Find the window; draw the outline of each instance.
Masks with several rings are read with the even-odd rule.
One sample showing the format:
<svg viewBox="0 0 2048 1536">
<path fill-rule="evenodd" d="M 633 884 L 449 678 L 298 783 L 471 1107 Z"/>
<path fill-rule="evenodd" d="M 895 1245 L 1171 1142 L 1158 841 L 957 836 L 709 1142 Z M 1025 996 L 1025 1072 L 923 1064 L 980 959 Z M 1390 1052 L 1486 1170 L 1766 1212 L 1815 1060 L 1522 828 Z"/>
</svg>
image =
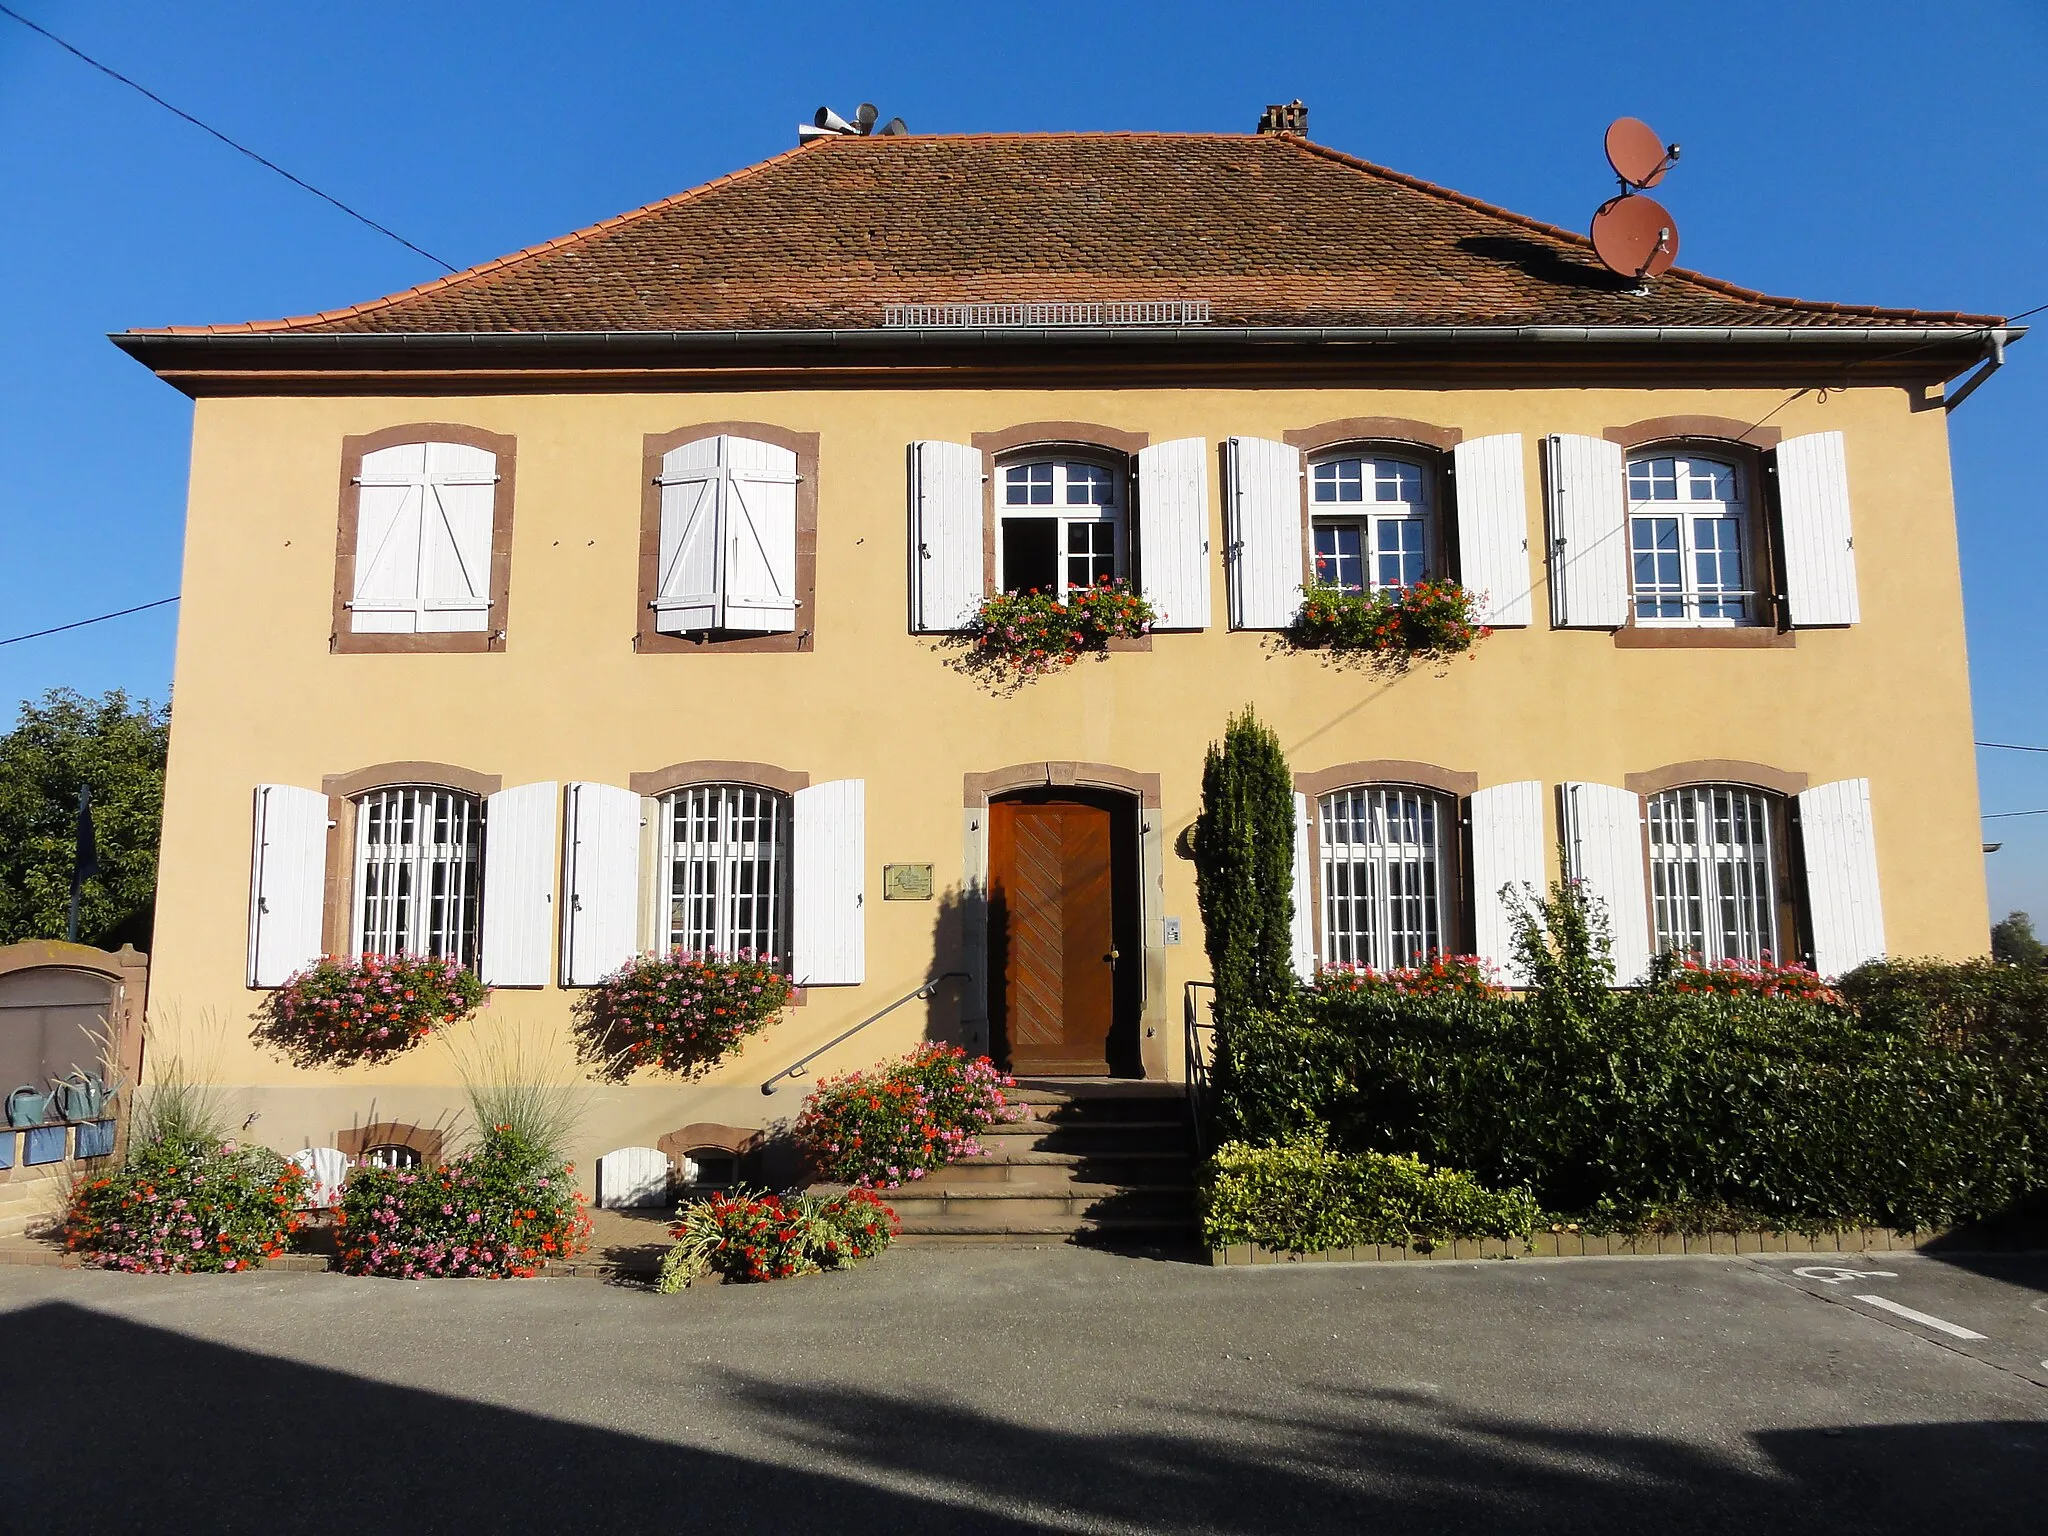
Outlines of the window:
<svg viewBox="0 0 2048 1536">
<path fill-rule="evenodd" d="M 1629 527 L 1635 614 L 1638 624 L 1740 625 L 1757 622 L 1758 608 L 1752 580 L 1753 544 L 1743 470 L 1729 462 L 1682 453 L 1637 457 L 1628 464 Z"/>
<path fill-rule="evenodd" d="M 1125 470 L 1078 459 L 1047 458 L 1007 463 L 1000 470 L 998 584 L 1006 592 L 1040 591 L 1062 595 L 1073 589 L 1097 585 L 1126 576 Z"/>
<path fill-rule="evenodd" d="M 799 454 L 789 446 L 723 433 L 687 441 L 666 450 L 660 459 L 656 580 L 650 603 L 658 631 L 671 634 L 774 634 L 795 632 L 799 608 L 798 533 Z"/>
<path fill-rule="evenodd" d="M 483 824 L 481 800 L 464 792 L 429 786 L 406 786 L 376 790 L 357 801 L 354 947 L 357 953 L 433 955 L 472 968 L 477 964 Z"/>
<path fill-rule="evenodd" d="M 774 958 L 787 967 L 789 956 L 789 880 L 792 813 L 789 796 L 746 785 L 714 784 L 685 787 L 663 797 L 662 845 L 667 851 L 668 880 L 663 928 L 668 946 L 694 953 L 732 954 L 743 950 Z"/>
<path fill-rule="evenodd" d="M 1367 786 L 1338 791 L 1320 799 L 1320 866 L 1323 910 L 1322 961 L 1330 965 L 1350 964 L 1378 969 L 1419 965 L 1447 948 L 1451 906 L 1449 877 L 1453 803 L 1433 793 L 1397 786 Z"/>
<path fill-rule="evenodd" d="M 1779 953 L 1777 861 L 1780 840 L 1776 826 L 1779 802 L 1764 792 L 1740 786 L 1708 784 L 1682 787 L 1651 796 L 1647 808 L 1651 886 L 1657 948 L 1710 961 L 1756 961 Z"/>
<path fill-rule="evenodd" d="M 420 1169 L 423 1165 L 423 1155 L 415 1148 L 400 1144 L 382 1144 L 369 1147 L 363 1152 L 359 1160 L 360 1166 L 391 1170 Z"/>
<path fill-rule="evenodd" d="M 499 477 L 497 455 L 479 446 L 436 441 L 399 444 L 363 453 L 354 482 L 356 488 L 352 588 L 346 601 L 349 630 L 358 634 L 405 634 L 483 632 L 492 630 L 494 525 Z"/>
<path fill-rule="evenodd" d="M 1420 583 L 1431 571 L 1431 473 L 1419 462 L 1349 453 L 1316 461 L 1311 470 L 1311 517 L 1316 580 L 1321 584 L 1357 594 L 1395 590 Z"/>
</svg>

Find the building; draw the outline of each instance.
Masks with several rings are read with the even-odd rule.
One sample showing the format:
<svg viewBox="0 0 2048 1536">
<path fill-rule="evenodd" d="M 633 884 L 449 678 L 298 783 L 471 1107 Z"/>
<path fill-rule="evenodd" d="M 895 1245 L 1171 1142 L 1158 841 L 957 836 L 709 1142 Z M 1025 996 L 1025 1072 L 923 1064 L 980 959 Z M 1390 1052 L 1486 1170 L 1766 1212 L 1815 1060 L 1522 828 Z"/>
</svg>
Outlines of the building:
<svg viewBox="0 0 2048 1536">
<path fill-rule="evenodd" d="M 1559 847 L 1610 904 L 1625 976 L 1662 948 L 1808 959 L 1832 973 L 1877 953 L 1974 955 L 1987 931 L 1943 388 L 2016 336 L 1996 318 L 1782 300 L 1677 269 L 1639 288 L 1599 267 L 1583 238 L 1280 132 L 828 137 L 633 213 L 389 298 L 299 319 L 125 332 L 115 342 L 197 403 L 151 1007 L 173 1039 L 210 1029 L 274 1145 L 430 1144 L 458 1102 L 446 1053 L 422 1048 L 381 1069 L 301 1073 L 243 1039 L 261 992 L 322 951 L 428 949 L 475 962 L 497 990 L 487 1013 L 566 1043 L 571 996 L 641 948 L 754 946 L 788 958 L 802 1001 L 704 1081 L 641 1080 L 601 1095 L 585 1130 L 594 1151 L 700 1124 L 753 1128 L 796 1108 L 761 1083 L 864 1019 L 901 1005 L 814 1063 L 838 1071 L 951 1037 L 1040 1072 L 1182 1075 L 1184 986 L 1207 975 L 1183 835 L 1196 810 L 1203 749 L 1247 702 L 1278 730 L 1300 779 L 1297 958 L 1390 965 L 1436 950 L 1506 958 L 1501 886 L 1554 873 Z M 1468 658 L 1386 679 L 1279 645 L 1313 570 L 1355 588 L 1450 575 L 1485 596 L 1494 632 Z M 1132 580 L 1161 614 L 1154 634 L 1009 694 L 957 669 L 947 639 L 989 591 L 1108 576 Z"/>
</svg>

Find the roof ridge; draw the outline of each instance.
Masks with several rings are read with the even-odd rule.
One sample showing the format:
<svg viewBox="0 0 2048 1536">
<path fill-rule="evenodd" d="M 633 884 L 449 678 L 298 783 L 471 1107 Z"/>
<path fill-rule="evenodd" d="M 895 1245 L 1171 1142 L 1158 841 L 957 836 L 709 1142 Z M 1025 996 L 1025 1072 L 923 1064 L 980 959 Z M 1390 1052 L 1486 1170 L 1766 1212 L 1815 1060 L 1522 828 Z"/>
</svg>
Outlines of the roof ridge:
<svg viewBox="0 0 2048 1536">
<path fill-rule="evenodd" d="M 236 334 L 285 330 L 370 314 L 412 298 L 426 295 L 578 243 L 597 235 L 709 194 L 714 190 L 750 178 L 802 152 L 810 146 L 801 144 L 696 186 L 612 216 L 557 237 L 378 298 L 342 308 L 270 320 L 208 325 L 131 328 L 127 334 L 152 335 L 179 334 Z"/>
<path fill-rule="evenodd" d="M 1488 201 L 1315 142 L 1289 131 L 1260 136 L 1281 140 L 1311 154 L 1563 240 L 1589 254 L 1594 249 L 1589 237 Z M 1914 308 L 1904 310 L 1877 305 L 1849 305 L 1774 295 L 1688 268 L 1673 266 L 1659 276 L 1675 276 L 1713 291 L 1750 302 L 1830 314 L 1902 316 L 1970 321 L 1988 318 L 1957 311 L 1926 311 Z"/>
</svg>

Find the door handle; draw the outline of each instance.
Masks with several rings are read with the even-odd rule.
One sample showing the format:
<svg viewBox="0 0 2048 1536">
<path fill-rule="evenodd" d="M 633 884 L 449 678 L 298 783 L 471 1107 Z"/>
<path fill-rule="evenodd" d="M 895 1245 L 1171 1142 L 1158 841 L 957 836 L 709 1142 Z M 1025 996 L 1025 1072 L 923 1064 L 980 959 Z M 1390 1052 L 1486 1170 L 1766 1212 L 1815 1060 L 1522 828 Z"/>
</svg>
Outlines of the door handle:
<svg viewBox="0 0 2048 1536">
<path fill-rule="evenodd" d="M 1104 957 L 1105 963 L 1113 963 L 1120 959 L 1120 951 L 1113 947 Z"/>
</svg>

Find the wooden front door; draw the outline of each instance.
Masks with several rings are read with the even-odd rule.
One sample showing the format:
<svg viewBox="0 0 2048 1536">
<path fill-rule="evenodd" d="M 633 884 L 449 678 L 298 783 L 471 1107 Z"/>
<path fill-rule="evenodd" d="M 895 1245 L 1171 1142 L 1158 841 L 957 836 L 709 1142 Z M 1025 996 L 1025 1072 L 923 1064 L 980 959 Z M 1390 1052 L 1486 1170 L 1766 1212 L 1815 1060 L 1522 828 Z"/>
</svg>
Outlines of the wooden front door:
<svg viewBox="0 0 2048 1536">
<path fill-rule="evenodd" d="M 1116 1015 L 1118 953 L 1114 918 L 1113 817 L 1107 807 L 1063 801 L 997 802 L 990 806 L 991 940 L 1001 965 L 1000 1019 L 1012 1072 L 1053 1075 L 1108 1075 L 1108 1040 Z"/>
</svg>

